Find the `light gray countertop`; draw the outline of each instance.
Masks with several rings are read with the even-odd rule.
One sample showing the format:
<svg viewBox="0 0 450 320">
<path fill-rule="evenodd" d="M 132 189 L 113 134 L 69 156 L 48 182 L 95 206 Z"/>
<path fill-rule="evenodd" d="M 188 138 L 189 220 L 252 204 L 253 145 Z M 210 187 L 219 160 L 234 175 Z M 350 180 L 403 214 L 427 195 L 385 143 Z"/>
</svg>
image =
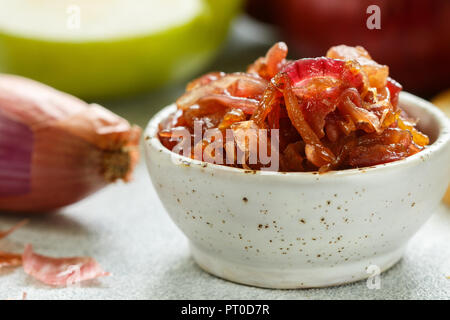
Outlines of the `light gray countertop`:
<svg viewBox="0 0 450 320">
<path fill-rule="evenodd" d="M 24 243 L 32 243 L 37 252 L 56 256 L 87 255 L 95 257 L 112 276 L 93 281 L 78 287 L 54 288 L 43 285 L 25 274 L 21 268 L 0 270 L 0 299 L 19 298 L 26 291 L 29 299 L 450 299 L 450 280 L 445 277 L 450 275 L 450 210 L 442 205 L 408 245 L 404 258 L 391 269 L 381 275 L 381 288 L 369 290 L 364 281 L 332 288 L 300 290 L 270 290 L 239 285 L 210 276 L 197 267 L 190 256 L 186 239 L 169 218 L 158 199 L 142 162 L 137 169 L 134 181 L 128 185 L 120 184 L 110 186 L 91 197 L 56 214 L 32 217 L 30 223 L 0 243 L 3 249 L 22 250 Z M 0 229 L 13 224 L 24 217 L 0 216 Z"/>
<path fill-rule="evenodd" d="M 30 223 L 6 239 L 0 241 L 0 248 L 20 251 L 26 243 L 32 243 L 38 253 L 57 256 L 87 255 L 95 257 L 112 276 L 69 288 L 54 288 L 43 285 L 25 274 L 22 268 L 0 270 L 0 299 L 20 298 L 26 291 L 28 299 L 450 299 L 450 280 L 445 277 L 450 275 L 450 209 L 442 205 L 408 245 L 404 258 L 391 269 L 381 275 L 381 289 L 369 290 L 364 281 L 332 288 L 301 290 L 274 290 L 255 288 L 231 283 L 209 275 L 196 266 L 190 255 L 186 239 L 171 221 L 158 199 L 142 161 L 136 170 L 134 181 L 126 185 L 121 183 L 110 186 L 87 199 L 51 215 L 32 217 Z M 223 52 L 211 69 L 230 71 L 237 71 L 263 52 L 271 41 L 270 37 L 260 37 L 260 26 L 253 25 L 246 19 L 241 19 L 235 27 L 231 39 Z M 133 100 L 102 103 L 132 121 L 144 126 L 150 116 L 160 108 L 172 102 L 184 89 L 181 84 Z M 18 222 L 23 216 L 0 216 L 0 230 Z"/>
</svg>

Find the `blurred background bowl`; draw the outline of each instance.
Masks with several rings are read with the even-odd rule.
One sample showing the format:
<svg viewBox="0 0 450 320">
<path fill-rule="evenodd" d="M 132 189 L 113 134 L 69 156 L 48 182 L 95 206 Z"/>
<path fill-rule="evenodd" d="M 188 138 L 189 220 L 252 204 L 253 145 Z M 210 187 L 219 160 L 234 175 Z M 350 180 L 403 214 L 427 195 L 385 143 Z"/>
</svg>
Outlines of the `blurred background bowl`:
<svg viewBox="0 0 450 320">
<path fill-rule="evenodd" d="M 392 77 L 401 83 L 407 91 L 413 92 L 419 95 L 429 97 L 450 86 L 450 0 L 395 0 L 391 1 L 379 0 L 272 0 L 247 0 L 247 11 L 254 17 L 279 27 L 282 38 L 286 41 L 294 57 L 324 56 L 329 47 L 339 44 L 364 46 L 376 61 L 389 66 Z M 369 15 L 366 9 L 371 5 L 378 5 L 380 9 L 380 29 L 369 30 L 366 24 Z"/>
<path fill-rule="evenodd" d="M 36 10 L 36 6 L 45 5 L 59 15 L 55 20 L 62 21 L 61 28 L 66 28 L 65 20 L 70 18 L 70 6 L 75 5 L 79 8 L 81 31 L 84 20 L 94 13 L 92 7 L 96 5 L 103 20 L 97 23 L 89 24 L 88 28 L 99 28 L 100 37 L 95 38 L 59 37 L 37 37 L 5 26 L 8 12 L 4 11 L 3 19 L 0 14 L 0 72 L 19 74 L 42 82 L 85 99 L 108 98 L 133 94 L 147 91 L 181 79 L 188 79 L 211 62 L 227 34 L 230 23 L 240 6 L 241 0 L 206 0 L 190 1 L 199 3 L 197 12 L 185 21 L 178 21 L 172 16 L 173 24 L 164 29 L 145 33 L 144 29 L 134 35 L 118 32 L 116 36 L 107 35 L 111 28 L 121 28 L 123 21 L 110 17 L 104 12 L 121 1 L 85 0 L 40 0 L 39 3 L 21 0 L 20 8 L 14 3 L 3 3 L 3 7 L 11 11 L 16 10 L 23 19 L 18 29 L 27 24 L 25 18 L 27 13 L 35 21 L 42 20 L 43 26 L 49 10 Z M 136 4 L 130 0 L 129 6 L 121 9 L 136 13 Z M 148 4 L 142 9 L 157 10 L 162 4 L 154 0 L 154 7 Z M 164 14 L 170 15 L 166 1 Z M 137 15 L 137 19 L 144 20 L 144 13 Z M 136 25 L 147 23 L 144 21 L 136 21 Z M 39 34 L 39 30 L 32 30 L 31 34 Z M 105 20 L 112 24 L 101 24 Z M 41 28 L 38 23 L 36 29 Z M 176 1 L 170 0 L 176 5 Z"/>
</svg>

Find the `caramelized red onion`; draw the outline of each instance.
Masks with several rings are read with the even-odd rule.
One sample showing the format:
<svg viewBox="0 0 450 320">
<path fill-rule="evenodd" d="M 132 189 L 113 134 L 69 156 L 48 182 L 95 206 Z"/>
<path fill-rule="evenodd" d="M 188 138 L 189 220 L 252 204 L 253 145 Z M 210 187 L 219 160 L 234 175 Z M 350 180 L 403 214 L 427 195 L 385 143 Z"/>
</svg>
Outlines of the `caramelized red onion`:
<svg viewBox="0 0 450 320">
<path fill-rule="evenodd" d="M 374 61 L 363 47 L 336 46 L 330 49 L 325 57 L 300 59 L 295 61 L 286 60 L 288 50 L 284 43 L 277 43 L 262 57 L 249 66 L 246 73 L 210 73 L 190 83 L 185 94 L 177 100 L 178 112 L 161 126 L 160 139 L 170 150 L 174 145 L 170 140 L 172 131 L 187 128 L 192 135 L 195 120 L 201 122 L 206 129 L 222 130 L 232 128 L 235 141 L 223 141 L 224 157 L 236 160 L 230 165 L 245 168 L 260 169 L 261 163 L 251 165 L 246 161 L 259 150 L 250 149 L 243 141 L 250 128 L 267 129 L 270 135 L 279 129 L 280 163 L 279 170 L 290 171 L 324 171 L 367 166 L 399 160 L 422 150 L 429 142 L 429 138 L 415 128 L 415 123 L 406 117 L 398 107 L 398 99 L 402 86 L 389 77 L 389 68 Z M 239 164 L 231 153 L 236 147 L 245 150 L 246 160 Z M 195 145 L 200 148 L 207 149 L 211 141 L 205 139 Z"/>
<path fill-rule="evenodd" d="M 127 121 L 98 105 L 90 105 L 74 97 L 28 79 L 10 75 L 0 75 L 0 210 L 41 212 L 55 209 L 75 202 L 89 195 L 110 183 L 120 179 L 128 181 L 138 158 L 138 143 L 140 135 L 140 128 L 130 125 Z"/>
</svg>

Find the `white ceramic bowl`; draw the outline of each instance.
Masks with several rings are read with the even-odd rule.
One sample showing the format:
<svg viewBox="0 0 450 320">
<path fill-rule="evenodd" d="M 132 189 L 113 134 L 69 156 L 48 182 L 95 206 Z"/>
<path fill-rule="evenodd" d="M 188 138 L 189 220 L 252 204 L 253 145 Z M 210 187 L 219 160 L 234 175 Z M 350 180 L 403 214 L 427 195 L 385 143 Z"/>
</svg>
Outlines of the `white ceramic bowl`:
<svg viewBox="0 0 450 320">
<path fill-rule="evenodd" d="M 243 284 L 272 288 L 300 288 L 336 285 L 366 278 L 374 273 L 388 269 L 400 259 L 408 241 L 431 215 L 445 192 L 450 178 L 450 124 L 445 115 L 431 104 L 408 93 L 401 93 L 400 104 L 411 115 L 420 119 L 420 128 L 429 135 L 433 143 L 423 151 L 406 159 L 373 167 L 329 172 L 324 174 L 306 173 L 288 173 L 252 171 L 205 163 L 174 154 L 163 146 L 157 137 L 158 124 L 175 109 L 174 105 L 165 108 L 150 121 L 145 134 L 146 160 L 151 179 L 164 206 L 175 223 L 189 239 L 194 260 L 205 270 L 219 277 Z"/>
</svg>

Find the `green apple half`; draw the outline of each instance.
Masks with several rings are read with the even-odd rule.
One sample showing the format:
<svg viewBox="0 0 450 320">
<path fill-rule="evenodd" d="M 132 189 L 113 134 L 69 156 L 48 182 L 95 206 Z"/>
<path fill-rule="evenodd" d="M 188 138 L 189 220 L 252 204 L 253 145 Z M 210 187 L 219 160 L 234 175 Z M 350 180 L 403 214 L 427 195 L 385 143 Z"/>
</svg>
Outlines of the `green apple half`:
<svg viewBox="0 0 450 320">
<path fill-rule="evenodd" d="M 0 72 L 19 74 L 45 83 L 62 90 L 87 99 L 92 98 L 120 96 L 136 93 L 155 88 L 170 82 L 188 77 L 209 63 L 226 36 L 231 19 L 238 10 L 241 0 L 12 0 L 0 0 Z"/>
</svg>

